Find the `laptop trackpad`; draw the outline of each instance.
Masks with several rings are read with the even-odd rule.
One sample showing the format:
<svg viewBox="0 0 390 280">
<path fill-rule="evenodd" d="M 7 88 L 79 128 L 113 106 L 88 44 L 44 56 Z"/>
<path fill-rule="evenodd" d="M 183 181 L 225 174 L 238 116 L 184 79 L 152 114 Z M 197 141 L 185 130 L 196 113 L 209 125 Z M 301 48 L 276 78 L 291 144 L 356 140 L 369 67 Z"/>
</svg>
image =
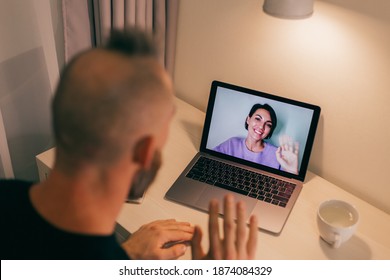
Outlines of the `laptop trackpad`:
<svg viewBox="0 0 390 280">
<path fill-rule="evenodd" d="M 208 209 L 209 203 L 211 199 L 217 199 L 219 203 L 219 213 L 223 215 L 223 199 L 226 194 L 231 194 L 233 195 L 236 202 L 240 201 L 244 201 L 246 205 L 246 218 L 247 220 L 250 216 L 257 202 L 255 199 L 239 194 L 216 187 L 208 187 L 202 194 L 198 200 L 195 205 L 200 208 L 204 210 L 208 211 Z"/>
</svg>

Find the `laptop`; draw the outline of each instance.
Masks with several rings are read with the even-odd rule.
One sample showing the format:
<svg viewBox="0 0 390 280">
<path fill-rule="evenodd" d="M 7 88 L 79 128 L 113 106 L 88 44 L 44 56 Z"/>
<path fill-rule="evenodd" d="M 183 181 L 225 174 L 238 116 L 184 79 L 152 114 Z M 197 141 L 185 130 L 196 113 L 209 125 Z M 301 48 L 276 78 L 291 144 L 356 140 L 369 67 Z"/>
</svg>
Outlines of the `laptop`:
<svg viewBox="0 0 390 280">
<path fill-rule="evenodd" d="M 222 203 L 224 197 L 228 192 L 234 195 L 236 201 L 240 200 L 245 202 L 247 207 L 247 220 L 253 214 L 257 215 L 260 229 L 277 234 L 281 232 L 296 201 L 303 186 L 320 114 L 320 107 L 310 104 L 219 81 L 212 81 L 202 136 L 200 150 L 191 161 L 166 193 L 165 198 L 174 202 L 203 211 L 208 211 L 208 203 L 213 197 Z M 286 157 L 295 154 L 288 162 L 293 164 L 287 167 L 279 162 L 277 156 L 280 139 L 285 139 L 282 146 L 286 148 L 279 157 Z M 262 140 L 262 150 L 248 150 L 257 142 Z M 220 206 L 220 215 L 223 211 Z M 249 116 L 254 109 L 253 115 Z"/>
</svg>

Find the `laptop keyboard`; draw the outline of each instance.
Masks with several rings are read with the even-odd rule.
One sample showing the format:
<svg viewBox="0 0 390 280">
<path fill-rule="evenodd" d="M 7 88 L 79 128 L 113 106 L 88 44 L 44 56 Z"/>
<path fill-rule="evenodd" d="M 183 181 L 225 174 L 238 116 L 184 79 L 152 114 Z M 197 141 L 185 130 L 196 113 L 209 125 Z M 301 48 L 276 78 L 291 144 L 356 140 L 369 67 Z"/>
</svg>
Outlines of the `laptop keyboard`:
<svg viewBox="0 0 390 280">
<path fill-rule="evenodd" d="M 224 163 L 219 161 L 204 157 L 200 157 L 191 169 L 187 174 L 186 177 L 203 182 L 244 195 L 275 205 L 282 207 L 286 207 L 289 199 L 295 187 L 295 184 L 278 179 Z"/>
</svg>

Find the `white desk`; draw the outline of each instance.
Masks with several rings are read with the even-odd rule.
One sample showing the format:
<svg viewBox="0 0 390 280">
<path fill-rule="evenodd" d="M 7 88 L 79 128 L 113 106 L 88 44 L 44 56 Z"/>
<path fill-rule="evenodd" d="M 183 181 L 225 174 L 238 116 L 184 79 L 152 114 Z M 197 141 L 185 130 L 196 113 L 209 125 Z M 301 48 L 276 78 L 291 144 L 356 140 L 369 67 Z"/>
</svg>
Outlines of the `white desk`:
<svg viewBox="0 0 390 280">
<path fill-rule="evenodd" d="M 261 259 L 390 259 L 390 216 L 382 211 L 314 174 L 309 172 L 303 189 L 281 234 L 277 236 L 259 230 L 256 258 Z M 166 192 L 197 151 L 199 146 L 204 118 L 204 113 L 177 98 L 177 113 L 173 121 L 166 147 L 163 152 L 163 164 L 155 181 L 148 191 L 142 204 L 125 204 L 117 221 L 131 232 L 137 230 L 141 225 L 154 220 L 173 218 L 182 221 L 187 221 L 201 226 L 204 232 L 203 246 L 208 246 L 207 233 L 207 214 L 192 209 L 163 199 Z M 360 212 L 361 220 L 355 235 L 338 249 L 332 249 L 323 241 L 319 237 L 316 222 L 316 212 L 319 205 L 322 201 L 333 198 L 345 200 L 355 205 Z M 51 149 L 37 156 L 37 161 L 40 171 L 40 175 L 43 180 L 53 164 L 55 150 Z M 191 257 L 189 249 L 183 258 L 187 259 Z"/>
</svg>

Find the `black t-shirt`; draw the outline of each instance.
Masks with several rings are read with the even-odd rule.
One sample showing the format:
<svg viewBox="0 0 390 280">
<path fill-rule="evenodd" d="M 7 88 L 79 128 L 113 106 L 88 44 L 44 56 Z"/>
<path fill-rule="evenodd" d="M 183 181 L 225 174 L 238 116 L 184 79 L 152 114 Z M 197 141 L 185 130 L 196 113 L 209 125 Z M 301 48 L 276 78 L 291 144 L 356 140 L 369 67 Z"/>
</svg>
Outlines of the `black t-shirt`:
<svg viewBox="0 0 390 280">
<path fill-rule="evenodd" d="M 40 216 L 31 203 L 29 196 L 29 190 L 33 183 L 16 180 L 0 180 L 0 181 L 0 255 L 1 259 L 54 259 L 58 260 L 101 259 L 128 259 L 128 256 L 118 243 L 114 234 L 106 236 L 77 234 L 69 232 L 59 229 L 52 225 Z"/>
</svg>

